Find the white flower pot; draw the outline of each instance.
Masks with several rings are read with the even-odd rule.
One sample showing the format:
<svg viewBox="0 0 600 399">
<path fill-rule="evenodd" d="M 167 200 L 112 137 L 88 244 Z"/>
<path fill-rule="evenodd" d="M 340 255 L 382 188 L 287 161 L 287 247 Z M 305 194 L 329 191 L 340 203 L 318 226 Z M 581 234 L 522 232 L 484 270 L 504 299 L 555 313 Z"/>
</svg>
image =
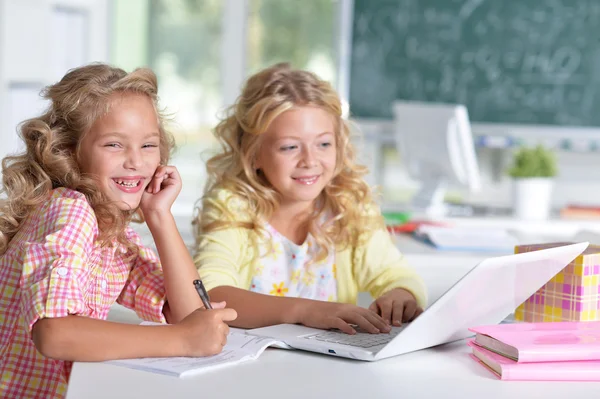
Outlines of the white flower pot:
<svg viewBox="0 0 600 399">
<path fill-rule="evenodd" d="M 528 220 L 543 220 L 548 218 L 551 210 L 551 197 L 554 178 L 519 178 L 513 180 L 513 206 L 515 217 Z"/>
</svg>

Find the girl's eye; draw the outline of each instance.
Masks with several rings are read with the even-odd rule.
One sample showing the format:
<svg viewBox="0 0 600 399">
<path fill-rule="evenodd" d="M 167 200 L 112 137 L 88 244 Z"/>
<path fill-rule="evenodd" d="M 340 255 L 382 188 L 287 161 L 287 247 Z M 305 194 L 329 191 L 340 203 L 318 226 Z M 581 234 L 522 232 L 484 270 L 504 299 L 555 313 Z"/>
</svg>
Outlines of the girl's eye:
<svg viewBox="0 0 600 399">
<path fill-rule="evenodd" d="M 143 144 L 143 148 L 155 148 L 159 146 L 155 144 L 145 144 L 144 146 Z"/>
<path fill-rule="evenodd" d="M 320 146 L 325 147 L 330 147 L 332 145 L 331 142 L 325 142 L 320 144 L 322 145 Z"/>
<path fill-rule="evenodd" d="M 119 146 L 119 144 L 117 143 L 109 143 L 105 145 L 105 147 L 118 148 Z"/>
<path fill-rule="evenodd" d="M 280 150 L 283 151 L 289 151 L 297 148 L 297 146 L 295 145 L 291 145 L 289 146 L 284 146 L 280 147 Z"/>
</svg>

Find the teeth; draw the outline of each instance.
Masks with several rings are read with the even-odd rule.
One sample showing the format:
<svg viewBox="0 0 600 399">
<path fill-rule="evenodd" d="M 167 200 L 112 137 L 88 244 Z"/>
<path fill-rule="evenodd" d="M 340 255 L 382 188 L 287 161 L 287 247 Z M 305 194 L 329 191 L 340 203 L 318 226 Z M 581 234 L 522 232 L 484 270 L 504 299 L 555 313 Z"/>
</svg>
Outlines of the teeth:
<svg viewBox="0 0 600 399">
<path fill-rule="evenodd" d="M 139 184 L 139 180 L 137 181 L 131 181 L 115 180 L 116 183 L 123 186 L 128 187 L 135 187 Z"/>
<path fill-rule="evenodd" d="M 296 180 L 303 183 L 311 183 L 315 182 L 318 178 L 318 175 L 317 177 L 305 178 L 298 178 L 294 179 Z"/>
</svg>

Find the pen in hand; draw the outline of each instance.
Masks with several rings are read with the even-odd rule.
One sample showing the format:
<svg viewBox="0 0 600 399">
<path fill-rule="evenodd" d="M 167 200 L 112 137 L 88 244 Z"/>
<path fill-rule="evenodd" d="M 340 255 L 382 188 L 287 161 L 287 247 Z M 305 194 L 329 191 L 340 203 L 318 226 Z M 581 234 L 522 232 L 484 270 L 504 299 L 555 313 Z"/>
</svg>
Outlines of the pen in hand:
<svg viewBox="0 0 600 399">
<path fill-rule="evenodd" d="M 201 280 L 197 279 L 193 281 L 193 283 L 198 294 L 202 301 L 204 306 L 206 310 L 212 309 L 212 306 L 207 292 Z"/>
</svg>

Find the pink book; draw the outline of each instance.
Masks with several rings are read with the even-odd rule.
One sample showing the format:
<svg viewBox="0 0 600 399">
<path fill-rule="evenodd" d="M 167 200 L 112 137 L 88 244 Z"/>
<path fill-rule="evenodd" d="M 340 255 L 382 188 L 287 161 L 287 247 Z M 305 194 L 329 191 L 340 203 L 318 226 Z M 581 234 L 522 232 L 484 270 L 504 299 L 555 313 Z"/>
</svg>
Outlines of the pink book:
<svg viewBox="0 0 600 399">
<path fill-rule="evenodd" d="M 519 323 L 484 326 L 469 328 L 476 333 L 475 340 L 477 344 L 520 363 L 539 362 L 594 360 L 600 360 L 600 322 L 545 322 L 541 323 Z"/>
<path fill-rule="evenodd" d="M 472 349 L 472 358 L 484 366 L 501 380 L 528 381 L 600 381 L 600 361 L 581 361 L 559 362 L 533 363 L 520 363 L 497 354 L 477 345 L 472 340 L 467 343 Z"/>
</svg>

